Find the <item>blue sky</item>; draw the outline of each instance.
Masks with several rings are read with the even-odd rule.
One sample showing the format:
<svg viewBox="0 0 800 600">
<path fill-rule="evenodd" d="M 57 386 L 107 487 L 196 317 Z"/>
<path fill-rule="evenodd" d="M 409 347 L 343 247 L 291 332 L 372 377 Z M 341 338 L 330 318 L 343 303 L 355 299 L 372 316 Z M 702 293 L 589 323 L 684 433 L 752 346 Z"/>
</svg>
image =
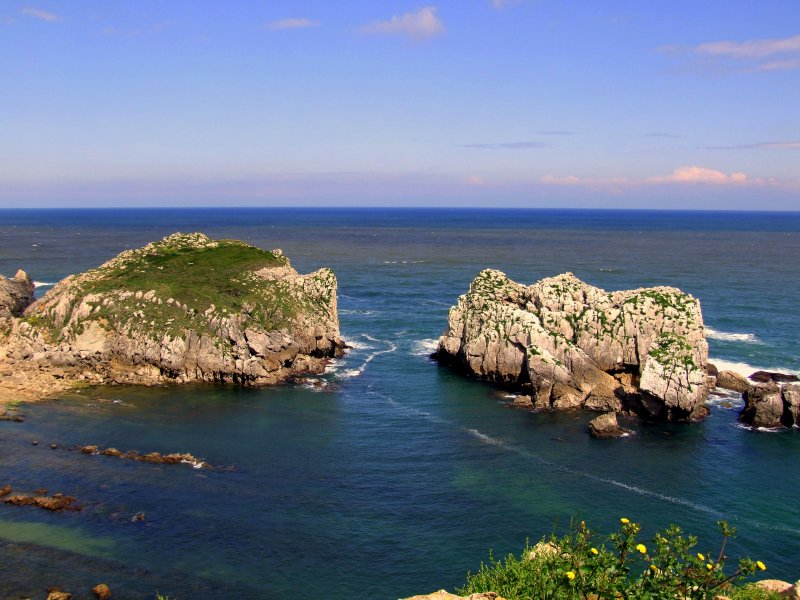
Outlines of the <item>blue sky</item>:
<svg viewBox="0 0 800 600">
<path fill-rule="evenodd" d="M 474 0 L 343 2 L 324 0 L 211 2 L 200 0 L 0 2 L 0 206 L 296 205 L 423 205 L 648 208 L 800 209 L 800 5 L 795 1 L 624 1 Z"/>
</svg>

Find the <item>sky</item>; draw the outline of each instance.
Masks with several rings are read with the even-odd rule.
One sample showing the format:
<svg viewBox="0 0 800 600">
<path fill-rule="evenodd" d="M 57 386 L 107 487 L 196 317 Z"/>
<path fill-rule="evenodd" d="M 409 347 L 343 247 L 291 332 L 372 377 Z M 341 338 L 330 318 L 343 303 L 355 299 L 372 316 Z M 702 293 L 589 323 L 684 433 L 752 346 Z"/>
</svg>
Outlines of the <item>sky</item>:
<svg viewBox="0 0 800 600">
<path fill-rule="evenodd" d="M 284 0 L 129 0 L 0 0 L 0 207 L 348 205 L 800 210 L 800 4 L 795 0 L 646 0 L 392 0 L 376 1 Z"/>
</svg>

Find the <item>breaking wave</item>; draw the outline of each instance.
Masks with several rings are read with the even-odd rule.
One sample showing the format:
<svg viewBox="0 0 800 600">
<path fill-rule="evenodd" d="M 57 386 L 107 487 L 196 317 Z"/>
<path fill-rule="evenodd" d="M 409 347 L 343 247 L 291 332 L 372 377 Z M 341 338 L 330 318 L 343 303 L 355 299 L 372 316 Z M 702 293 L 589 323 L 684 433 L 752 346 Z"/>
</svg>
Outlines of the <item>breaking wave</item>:
<svg viewBox="0 0 800 600">
<path fill-rule="evenodd" d="M 762 344 L 762 343 L 754 333 L 736 333 L 719 331 L 707 326 L 706 325 L 705 330 L 706 337 L 713 339 L 724 341 L 733 341 Z"/>
</svg>

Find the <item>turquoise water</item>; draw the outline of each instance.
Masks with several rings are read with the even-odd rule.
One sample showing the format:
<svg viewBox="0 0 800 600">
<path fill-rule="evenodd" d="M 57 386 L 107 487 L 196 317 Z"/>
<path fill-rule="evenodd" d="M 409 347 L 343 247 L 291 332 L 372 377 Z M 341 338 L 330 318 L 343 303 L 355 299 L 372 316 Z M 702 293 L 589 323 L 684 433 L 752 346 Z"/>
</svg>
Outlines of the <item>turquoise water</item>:
<svg viewBox="0 0 800 600">
<path fill-rule="evenodd" d="M 700 536 L 703 551 L 716 549 L 715 520 L 727 518 L 740 530 L 729 554 L 748 554 L 767 563 L 770 575 L 794 580 L 800 548 L 800 475 L 792 465 L 800 447 L 798 432 L 758 433 L 736 427 L 736 412 L 714 403 L 709 420 L 692 426 L 635 426 L 637 436 L 612 442 L 592 441 L 583 429 L 591 414 L 532 414 L 511 409 L 491 386 L 460 378 L 426 358 L 445 323 L 448 308 L 481 268 L 492 266 L 525 283 L 567 270 L 606 289 L 673 284 L 700 297 L 716 362 L 799 371 L 800 318 L 794 306 L 800 292 L 800 219 L 799 215 L 559 211 L 372 210 L 251 210 L 79 211 L 4 211 L 0 216 L 0 273 L 11 274 L 20 266 L 44 284 L 95 265 L 121 251 L 178 230 L 243 239 L 266 248 L 281 247 L 301 272 L 329 265 L 338 275 L 341 330 L 354 349 L 325 375 L 325 386 L 303 385 L 261 390 L 215 387 L 107 388 L 24 408 L 25 423 L 0 423 L 0 481 L 23 491 L 43 487 L 79 497 L 83 512 L 52 514 L 0 504 L 0 591 L 10 598 L 56 585 L 85 594 L 96 582 L 107 581 L 117 598 L 151 598 L 156 589 L 181 598 L 277 598 L 286 593 L 309 598 L 393 598 L 459 585 L 493 547 L 496 554 L 519 550 L 525 540 L 563 529 L 572 515 L 606 531 L 623 515 L 644 523 L 647 534 L 674 521 Z M 188 451 L 211 462 L 214 469 L 150 465 L 81 454 L 70 448 L 85 444 L 161 452 Z M 138 511 L 146 514 L 145 522 L 130 522 Z"/>
</svg>

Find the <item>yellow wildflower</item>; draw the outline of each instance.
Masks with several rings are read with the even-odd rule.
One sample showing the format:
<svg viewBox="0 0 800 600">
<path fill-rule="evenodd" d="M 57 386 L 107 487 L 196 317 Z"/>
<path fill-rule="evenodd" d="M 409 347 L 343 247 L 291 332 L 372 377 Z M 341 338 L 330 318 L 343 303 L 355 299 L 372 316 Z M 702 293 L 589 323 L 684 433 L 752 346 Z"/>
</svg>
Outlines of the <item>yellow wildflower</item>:
<svg viewBox="0 0 800 600">
<path fill-rule="evenodd" d="M 649 567 L 649 568 L 653 575 L 657 575 L 660 574 L 660 569 L 656 566 L 653 564 L 652 563 Z"/>
<path fill-rule="evenodd" d="M 630 523 L 630 520 L 627 518 L 626 517 L 622 517 L 620 520 L 620 521 L 622 524 L 626 524 Z"/>
<path fill-rule="evenodd" d="M 765 564 L 761 561 L 760 560 L 756 562 L 756 566 L 761 570 L 766 570 L 766 568 Z"/>
<path fill-rule="evenodd" d="M 590 550 L 590 552 L 594 555 L 598 555 L 599 553 L 598 549 L 594 547 L 593 546 Z"/>
<path fill-rule="evenodd" d="M 707 562 L 706 567 L 708 570 L 712 570 L 713 569 L 713 565 L 709 563 L 708 564 Z"/>
<path fill-rule="evenodd" d="M 576 575 L 574 571 L 567 571 L 565 575 L 571 581 L 575 579 Z"/>
<path fill-rule="evenodd" d="M 697 557 L 700 561 L 704 561 L 705 560 L 705 556 L 701 553 L 697 553 Z"/>
<path fill-rule="evenodd" d="M 642 554 L 646 554 L 647 550 L 645 545 L 640 543 L 641 544 L 637 544 L 636 549 L 638 552 Z"/>
</svg>

